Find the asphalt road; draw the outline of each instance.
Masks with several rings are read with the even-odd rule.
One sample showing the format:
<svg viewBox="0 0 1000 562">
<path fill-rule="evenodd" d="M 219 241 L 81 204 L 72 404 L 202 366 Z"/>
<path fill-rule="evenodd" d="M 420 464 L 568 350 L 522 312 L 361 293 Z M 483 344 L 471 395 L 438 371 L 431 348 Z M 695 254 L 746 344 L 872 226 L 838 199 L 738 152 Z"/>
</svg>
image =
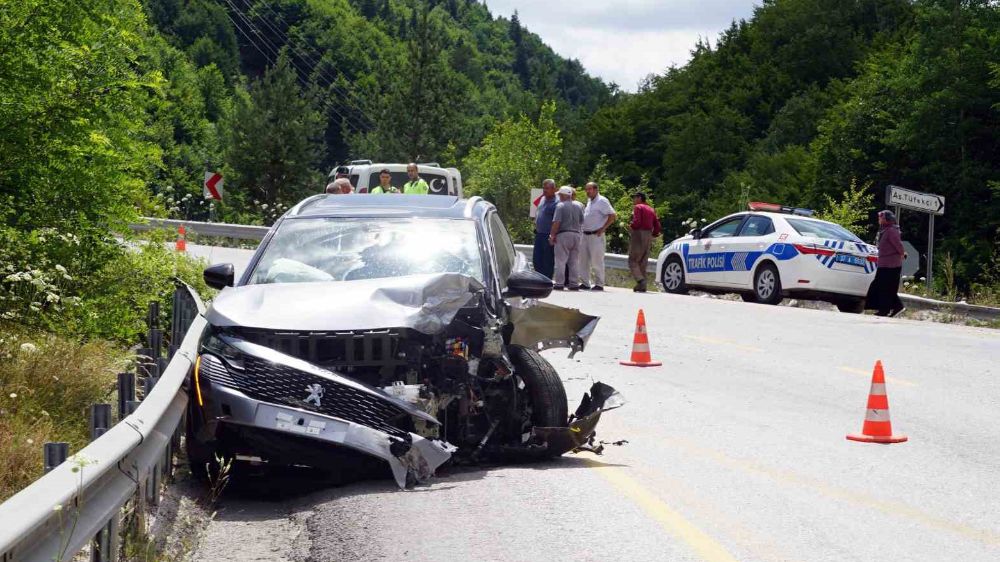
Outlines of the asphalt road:
<svg viewBox="0 0 1000 562">
<path fill-rule="evenodd" d="M 604 440 L 629 440 L 623 447 L 609 447 L 603 456 L 573 455 L 545 464 L 447 471 L 428 486 L 400 492 L 390 480 L 335 486 L 309 473 L 248 475 L 227 491 L 215 520 L 204 530 L 193 559 L 208 561 L 286 560 L 337 561 L 368 560 L 797 560 L 1000 560 L 1000 447 L 996 430 L 1000 404 L 1000 333 L 983 329 L 700 298 L 610 290 L 604 294 L 556 293 L 549 301 L 603 316 L 587 351 L 570 360 L 561 349 L 544 352 L 564 378 L 572 408 L 594 379 L 616 386 L 630 403 L 606 415 L 597 431 Z M 861 430 L 872 367 L 878 358 L 884 362 L 894 430 L 909 436 L 909 442 L 890 446 L 845 441 L 845 434 Z M 617 365 L 629 353 L 636 312 L 645 308 L 653 356 L 665 365 L 647 370 Z"/>
</svg>

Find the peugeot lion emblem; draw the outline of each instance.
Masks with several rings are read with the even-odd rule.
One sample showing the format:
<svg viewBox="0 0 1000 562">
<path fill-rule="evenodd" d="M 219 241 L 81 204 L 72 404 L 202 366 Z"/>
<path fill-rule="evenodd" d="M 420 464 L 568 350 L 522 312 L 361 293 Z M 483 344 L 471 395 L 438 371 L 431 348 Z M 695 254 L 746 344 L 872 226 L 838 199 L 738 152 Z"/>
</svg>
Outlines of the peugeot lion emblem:
<svg viewBox="0 0 1000 562">
<path fill-rule="evenodd" d="M 308 385 L 305 390 L 309 393 L 305 400 L 306 404 L 314 401 L 316 407 L 321 407 L 321 402 L 324 392 L 323 388 L 319 383 Z"/>
</svg>

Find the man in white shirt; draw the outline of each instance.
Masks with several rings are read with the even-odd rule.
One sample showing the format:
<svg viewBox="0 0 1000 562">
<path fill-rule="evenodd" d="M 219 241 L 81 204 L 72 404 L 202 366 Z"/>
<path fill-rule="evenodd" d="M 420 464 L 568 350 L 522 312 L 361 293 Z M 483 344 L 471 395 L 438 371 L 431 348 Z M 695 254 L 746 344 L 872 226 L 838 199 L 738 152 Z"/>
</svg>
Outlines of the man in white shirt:
<svg viewBox="0 0 1000 562">
<path fill-rule="evenodd" d="M 581 288 L 589 288 L 594 291 L 603 291 L 605 283 L 605 261 L 606 243 L 605 232 L 617 218 L 614 208 L 606 197 L 600 195 L 598 185 L 594 182 L 588 182 L 585 188 L 588 199 L 584 212 L 582 245 L 581 245 L 579 269 L 581 277 Z M 591 270 L 593 270 L 593 283 L 591 283 Z"/>
</svg>

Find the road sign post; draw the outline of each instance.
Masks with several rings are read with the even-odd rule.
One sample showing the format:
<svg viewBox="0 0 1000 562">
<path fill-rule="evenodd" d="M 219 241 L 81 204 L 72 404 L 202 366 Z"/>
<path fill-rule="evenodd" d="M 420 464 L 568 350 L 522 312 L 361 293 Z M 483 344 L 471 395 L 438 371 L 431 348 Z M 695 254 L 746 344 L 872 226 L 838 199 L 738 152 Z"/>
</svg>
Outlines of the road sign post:
<svg viewBox="0 0 1000 562">
<path fill-rule="evenodd" d="M 887 185 L 886 200 L 887 205 L 896 207 L 897 222 L 903 208 L 929 214 L 927 257 L 927 271 L 926 280 L 928 292 L 932 290 L 933 276 L 933 257 L 935 217 L 944 214 L 945 204 L 945 198 L 941 195 L 919 192 L 893 185 Z"/>
</svg>

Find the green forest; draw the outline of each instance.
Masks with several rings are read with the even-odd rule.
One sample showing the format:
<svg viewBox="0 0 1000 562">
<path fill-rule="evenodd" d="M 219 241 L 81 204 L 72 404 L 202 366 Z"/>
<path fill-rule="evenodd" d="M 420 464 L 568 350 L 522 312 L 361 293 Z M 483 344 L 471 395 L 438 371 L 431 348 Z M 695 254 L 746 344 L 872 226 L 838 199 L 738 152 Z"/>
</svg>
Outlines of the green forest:
<svg viewBox="0 0 1000 562">
<path fill-rule="evenodd" d="M 528 239 L 527 192 L 547 177 L 578 185 L 597 178 L 623 215 L 628 215 L 628 193 L 639 188 L 650 192 L 670 237 L 759 199 L 815 209 L 870 238 L 887 183 L 945 195 L 948 213 L 938 221 L 939 292 L 949 296 L 970 295 L 1000 284 L 1000 12 L 996 0 L 766 0 L 746 19 L 693 46 L 689 63 L 650 75 L 633 94 L 589 75 L 578 61 L 561 58 L 515 17 L 494 17 L 484 2 L 462 0 L 0 0 L 0 315 L 75 332 L 120 338 L 132 332 L 108 316 L 106 303 L 144 294 L 133 272 L 148 261 L 125 252 L 115 238 L 142 215 L 268 225 L 298 199 L 321 190 L 332 167 L 351 159 L 436 161 L 462 169 L 467 191 L 496 202 L 517 239 Z M 224 173 L 226 202 L 212 205 L 201 196 L 205 170 Z M 925 247 L 925 218 L 909 213 L 903 219 L 905 238 Z M 622 250 L 625 234 L 619 225 L 611 249 Z M 182 268 L 172 256 L 160 256 L 163 267 Z M 103 280 L 119 276 L 124 280 L 113 290 Z"/>
</svg>

